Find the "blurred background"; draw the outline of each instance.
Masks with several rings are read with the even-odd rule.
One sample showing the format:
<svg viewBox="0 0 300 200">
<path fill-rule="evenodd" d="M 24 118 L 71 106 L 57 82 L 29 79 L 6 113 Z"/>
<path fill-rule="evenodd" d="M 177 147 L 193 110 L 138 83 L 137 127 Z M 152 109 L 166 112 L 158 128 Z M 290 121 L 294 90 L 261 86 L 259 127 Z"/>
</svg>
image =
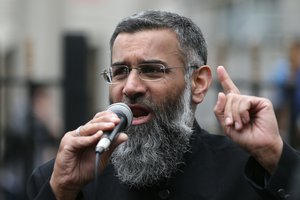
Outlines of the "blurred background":
<svg viewBox="0 0 300 200">
<path fill-rule="evenodd" d="M 191 18 L 200 26 L 207 41 L 209 54 L 208 62 L 215 72 L 217 65 L 224 65 L 242 92 L 249 95 L 257 95 L 269 98 L 274 104 L 282 135 L 288 143 L 296 148 L 300 147 L 299 119 L 300 107 L 300 1 L 295 0 L 174 0 L 48 0 L 0 0 L 0 199 L 7 200 L 26 199 L 25 188 L 27 180 L 34 167 L 54 157 L 58 146 L 59 140 L 66 131 L 76 129 L 79 125 L 83 124 L 98 111 L 105 109 L 108 104 L 107 86 L 98 74 L 109 65 L 109 39 L 117 22 L 123 18 L 144 9 L 160 9 L 177 12 Z M 214 133 L 220 133 L 218 125 L 213 113 L 213 109 L 220 87 L 216 80 L 204 101 L 198 108 L 197 117 L 201 126 Z"/>
</svg>

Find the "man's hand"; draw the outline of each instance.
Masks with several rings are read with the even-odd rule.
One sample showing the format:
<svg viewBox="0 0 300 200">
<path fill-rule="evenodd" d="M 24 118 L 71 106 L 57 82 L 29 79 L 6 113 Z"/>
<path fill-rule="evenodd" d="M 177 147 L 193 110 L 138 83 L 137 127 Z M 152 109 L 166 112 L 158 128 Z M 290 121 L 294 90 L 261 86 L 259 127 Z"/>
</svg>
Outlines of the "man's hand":
<svg viewBox="0 0 300 200">
<path fill-rule="evenodd" d="M 112 130 L 120 121 L 116 114 L 109 111 L 104 111 L 96 114 L 94 118 L 86 124 L 82 126 L 78 129 L 73 131 L 67 132 L 62 139 L 60 145 L 56 158 L 53 172 L 50 181 L 51 187 L 57 199 L 65 199 L 63 200 L 75 199 L 78 193 L 85 184 L 89 182 L 94 178 L 95 164 L 95 147 L 102 135 L 104 131 Z M 127 135 L 121 133 L 112 144 L 109 150 L 105 152 L 101 155 L 100 168 L 100 172 L 105 168 L 114 149 L 121 143 L 127 140 Z"/>
<path fill-rule="evenodd" d="M 283 146 L 283 142 L 279 132 L 278 126 L 272 104 L 268 99 L 251 96 L 241 95 L 238 89 L 233 82 L 226 71 L 223 66 L 219 66 L 217 70 L 218 78 L 223 88 L 224 92 L 219 93 L 217 102 L 214 109 L 215 114 L 225 133 L 229 137 L 252 155 L 269 173 L 273 173 L 277 165 L 281 155 Z"/>
</svg>

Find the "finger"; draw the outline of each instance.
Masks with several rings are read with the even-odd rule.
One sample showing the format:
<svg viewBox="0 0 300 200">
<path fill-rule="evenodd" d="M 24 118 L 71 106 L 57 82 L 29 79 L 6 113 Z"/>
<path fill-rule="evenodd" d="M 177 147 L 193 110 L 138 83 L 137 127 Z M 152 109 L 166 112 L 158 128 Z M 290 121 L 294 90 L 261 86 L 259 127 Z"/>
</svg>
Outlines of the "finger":
<svg viewBox="0 0 300 200">
<path fill-rule="evenodd" d="M 95 145 L 100 139 L 103 134 L 102 130 L 95 133 L 95 134 L 88 137 L 77 137 L 74 141 L 74 145 L 77 147 L 75 148 L 82 149 L 88 147 L 92 146 L 90 145 Z"/>
<path fill-rule="evenodd" d="M 247 100 L 243 100 L 242 102 L 241 100 L 240 107 L 240 112 L 241 120 L 243 124 L 248 124 L 250 121 L 250 115 L 249 110 L 251 107 L 251 102 Z"/>
<path fill-rule="evenodd" d="M 226 118 L 224 114 L 224 112 L 226 104 L 227 99 L 224 93 L 220 92 L 218 95 L 217 103 L 216 104 L 214 108 L 214 112 L 222 127 L 225 128 L 226 124 L 225 123 L 225 118 Z"/>
<path fill-rule="evenodd" d="M 242 109 L 241 111 L 240 103 L 241 105 L 241 101 L 240 97 L 239 99 L 235 97 L 233 97 L 232 102 L 232 115 L 234 124 L 234 128 L 237 130 L 241 130 L 243 126 L 243 124 L 241 118 L 241 114 L 243 111 Z"/>
<path fill-rule="evenodd" d="M 227 94 L 229 93 L 240 94 L 239 90 L 235 85 L 227 72 L 223 66 L 219 66 L 217 69 L 217 72 L 218 78 L 220 82 L 225 93 Z"/>
<path fill-rule="evenodd" d="M 99 122 L 97 123 L 88 123 L 84 125 L 77 128 L 76 130 L 72 131 L 72 135 L 75 137 L 82 136 L 89 136 L 94 134 L 99 131 L 106 131 L 111 130 L 115 127 L 115 123 L 109 122 Z"/>
<path fill-rule="evenodd" d="M 214 108 L 214 112 L 218 119 L 221 119 L 219 118 L 223 117 L 225 105 L 226 103 L 226 97 L 224 93 L 220 92 L 218 95 L 218 98 L 216 104 Z"/>
<path fill-rule="evenodd" d="M 96 113 L 94 117 L 92 118 L 95 119 L 103 117 L 115 117 L 113 116 L 117 117 L 117 115 L 113 112 L 108 110 L 104 110 L 106 111 L 103 111 Z"/>
<path fill-rule="evenodd" d="M 110 111 L 105 111 L 97 113 L 94 117 L 89 123 L 95 123 L 104 121 L 111 122 L 115 123 L 116 124 L 120 122 L 120 120 L 118 116 L 114 113 Z"/>
<path fill-rule="evenodd" d="M 214 112 L 219 122 L 223 129 L 225 134 L 230 134 L 231 126 L 229 125 L 233 123 L 231 121 L 232 119 L 233 118 L 227 116 L 226 118 L 225 113 L 225 108 L 227 103 L 227 99 L 226 95 L 222 92 L 221 91 L 218 95 L 218 99 L 216 104 L 214 108 Z M 228 124 L 227 126 L 226 123 Z M 227 122 L 225 121 L 227 120 Z"/>
<path fill-rule="evenodd" d="M 243 126 L 249 123 L 250 119 L 249 109 L 251 108 L 251 102 L 247 97 L 238 95 L 233 95 L 232 106 L 232 114 L 234 123 L 234 127 L 236 130 L 240 130 L 244 127 Z"/>
<path fill-rule="evenodd" d="M 233 117 L 233 112 L 232 114 L 233 108 L 232 110 L 233 102 L 233 94 L 230 93 L 226 95 L 226 102 L 224 110 L 225 124 L 227 126 L 232 126 L 234 122 Z"/>
<path fill-rule="evenodd" d="M 228 99 L 223 92 L 220 92 L 218 95 L 218 99 L 214 109 L 215 114 L 217 117 L 219 121 L 223 127 L 232 125 L 232 116 L 228 104 L 230 104 L 230 101 L 229 103 Z"/>
<path fill-rule="evenodd" d="M 64 137 L 63 137 L 61 141 L 60 148 L 62 150 L 67 149 L 71 151 L 73 150 L 71 149 L 82 149 L 88 147 L 97 143 L 103 134 L 103 132 L 102 131 L 98 131 L 94 134 L 89 136 L 83 137 L 74 137 L 73 131 L 66 133 Z"/>
</svg>

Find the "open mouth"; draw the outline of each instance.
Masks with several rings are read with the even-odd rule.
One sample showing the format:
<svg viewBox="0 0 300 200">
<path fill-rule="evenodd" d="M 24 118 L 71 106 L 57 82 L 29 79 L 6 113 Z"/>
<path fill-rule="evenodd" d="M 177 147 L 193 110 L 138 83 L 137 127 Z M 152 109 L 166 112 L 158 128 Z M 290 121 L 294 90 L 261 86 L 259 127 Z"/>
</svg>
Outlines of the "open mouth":
<svg viewBox="0 0 300 200">
<path fill-rule="evenodd" d="M 151 110 L 148 108 L 144 106 L 138 105 L 130 105 L 131 110 L 133 114 L 133 120 L 132 124 L 135 125 L 136 125 L 148 122 L 150 120 L 151 116 Z"/>
</svg>

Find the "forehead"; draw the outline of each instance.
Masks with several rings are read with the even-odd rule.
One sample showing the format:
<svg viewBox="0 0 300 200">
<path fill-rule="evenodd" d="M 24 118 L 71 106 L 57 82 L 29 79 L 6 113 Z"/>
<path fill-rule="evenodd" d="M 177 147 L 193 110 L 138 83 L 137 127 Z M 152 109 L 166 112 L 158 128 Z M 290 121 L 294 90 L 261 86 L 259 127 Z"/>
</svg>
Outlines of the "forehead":
<svg viewBox="0 0 300 200">
<path fill-rule="evenodd" d="M 114 59 L 121 60 L 126 59 L 126 57 L 136 57 L 140 59 L 158 59 L 160 58 L 155 58 L 160 56 L 166 59 L 170 57 L 174 57 L 175 54 L 177 58 L 178 57 L 183 57 L 180 51 L 179 44 L 176 33 L 168 29 L 155 29 L 153 30 L 145 30 L 132 33 L 120 33 L 116 38 L 112 48 L 112 61 L 116 60 Z"/>
</svg>

